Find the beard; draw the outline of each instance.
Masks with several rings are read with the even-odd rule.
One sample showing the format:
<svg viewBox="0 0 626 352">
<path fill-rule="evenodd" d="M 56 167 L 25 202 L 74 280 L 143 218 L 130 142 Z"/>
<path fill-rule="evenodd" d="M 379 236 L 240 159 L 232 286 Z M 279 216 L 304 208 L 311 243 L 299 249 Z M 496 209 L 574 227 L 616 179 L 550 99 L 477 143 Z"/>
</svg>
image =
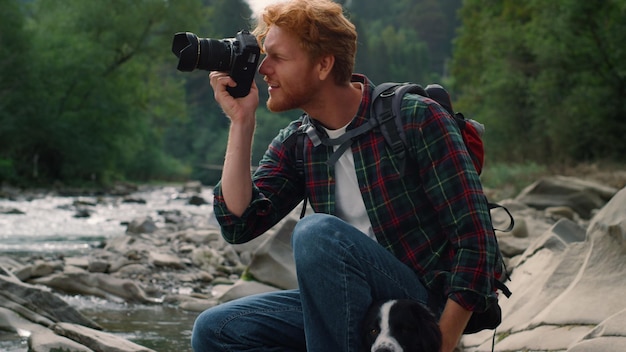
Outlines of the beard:
<svg viewBox="0 0 626 352">
<path fill-rule="evenodd" d="M 310 93 L 304 89 L 298 89 L 295 91 L 289 92 L 281 87 L 278 93 L 273 97 L 271 93 L 266 104 L 267 108 L 272 112 L 282 112 L 295 109 L 302 108 L 308 102 Z"/>
</svg>

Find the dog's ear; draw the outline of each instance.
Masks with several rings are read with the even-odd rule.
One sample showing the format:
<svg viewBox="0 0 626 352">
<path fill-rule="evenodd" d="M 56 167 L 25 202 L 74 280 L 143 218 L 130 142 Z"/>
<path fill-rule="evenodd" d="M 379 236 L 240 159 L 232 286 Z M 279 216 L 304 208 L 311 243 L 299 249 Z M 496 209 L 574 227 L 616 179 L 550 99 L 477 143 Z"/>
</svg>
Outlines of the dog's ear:
<svg viewBox="0 0 626 352">
<path fill-rule="evenodd" d="M 374 302 L 369 308 L 364 319 L 363 318 L 361 329 L 361 352 L 370 352 L 371 347 L 376 339 L 380 333 L 380 310 L 381 302 Z"/>
<path fill-rule="evenodd" d="M 433 314 L 425 307 L 418 303 L 411 306 L 411 309 L 414 317 L 418 317 L 421 320 L 419 332 L 418 331 L 419 337 L 417 340 L 420 347 L 419 351 L 431 352 L 436 352 L 440 351 L 442 343 L 442 337 L 440 328 Z"/>
<path fill-rule="evenodd" d="M 371 326 L 369 329 L 365 330 L 362 337 L 361 346 L 361 351 L 366 352 L 370 352 L 372 346 L 380 333 L 380 328 L 377 326 Z"/>
</svg>

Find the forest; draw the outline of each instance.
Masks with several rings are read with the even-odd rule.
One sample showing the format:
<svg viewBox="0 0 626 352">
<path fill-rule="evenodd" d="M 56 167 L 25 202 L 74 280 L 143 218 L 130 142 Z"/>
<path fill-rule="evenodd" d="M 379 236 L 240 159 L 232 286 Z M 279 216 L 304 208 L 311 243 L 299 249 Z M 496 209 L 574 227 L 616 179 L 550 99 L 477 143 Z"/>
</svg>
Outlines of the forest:
<svg viewBox="0 0 626 352">
<path fill-rule="evenodd" d="M 23 186 L 76 185 L 107 185 L 118 181 L 157 182 L 196 179 L 210 186 L 219 179 L 229 121 L 214 102 L 206 71 L 180 72 L 171 49 L 174 32 L 189 31 L 205 38 L 232 38 L 239 30 L 253 27 L 255 18 L 244 0 L 122 0 L 100 1 L 64 0 L 0 0 L 0 182 Z M 355 71 L 366 74 L 375 83 L 386 81 L 412 81 L 425 85 L 436 82 L 449 88 L 456 109 L 486 125 L 487 165 L 511 165 L 530 161 L 542 165 L 607 161 L 623 165 L 626 160 L 626 45 L 626 0 L 589 1 L 585 0 L 397 0 L 389 3 L 377 0 L 340 1 L 359 32 L 358 50 Z M 260 103 L 252 162 L 256 163 L 278 130 L 300 115 L 299 110 L 273 115 Z M 263 88 L 262 76 L 256 75 L 257 83 Z M 261 102 L 267 98 L 265 89 L 261 89 Z"/>
</svg>

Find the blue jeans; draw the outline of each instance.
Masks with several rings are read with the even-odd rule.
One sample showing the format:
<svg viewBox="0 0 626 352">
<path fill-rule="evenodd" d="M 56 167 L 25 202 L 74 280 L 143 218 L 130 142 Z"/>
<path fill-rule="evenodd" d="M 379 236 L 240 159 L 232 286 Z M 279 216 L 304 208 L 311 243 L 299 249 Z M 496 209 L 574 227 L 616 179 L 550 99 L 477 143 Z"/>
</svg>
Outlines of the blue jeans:
<svg viewBox="0 0 626 352">
<path fill-rule="evenodd" d="M 360 347 L 360 325 L 370 304 L 376 300 L 395 298 L 411 298 L 424 303 L 428 302 L 428 294 L 415 272 L 395 258 L 390 252 L 352 226 L 333 216 L 321 214 L 313 214 L 300 220 L 293 231 L 292 242 L 299 285 L 299 289 L 273 292 L 245 297 L 210 308 L 199 315 L 194 325 L 192 336 L 192 346 L 195 352 L 238 351 L 262 351 L 357 352 Z"/>
</svg>

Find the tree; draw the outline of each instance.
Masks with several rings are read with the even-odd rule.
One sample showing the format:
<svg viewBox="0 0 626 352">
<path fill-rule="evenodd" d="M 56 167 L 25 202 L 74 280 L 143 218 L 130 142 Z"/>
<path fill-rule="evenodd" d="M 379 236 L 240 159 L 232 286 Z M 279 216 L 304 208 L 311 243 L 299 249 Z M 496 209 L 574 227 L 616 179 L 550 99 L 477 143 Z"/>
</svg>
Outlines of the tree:
<svg viewBox="0 0 626 352">
<path fill-rule="evenodd" d="M 28 45 L 32 53 L 28 68 L 36 83 L 29 91 L 19 91 L 33 102 L 29 113 L 22 117 L 13 132 L 20 140 L 10 147 L 11 158 L 15 161 L 17 173 L 26 179 L 90 181 L 107 182 L 113 179 L 127 177 L 144 179 L 154 175 L 157 169 L 173 165 L 162 152 L 160 138 L 163 125 L 173 117 L 184 114 L 184 101 L 178 89 L 179 84 L 163 71 L 163 65 L 166 61 L 166 50 L 170 45 L 170 28 L 182 26 L 198 4 L 192 0 L 175 2 L 122 0 L 107 2 L 87 2 L 76 0 L 65 0 L 62 5 L 58 2 L 36 1 L 28 5 L 27 28 L 30 34 Z"/>
<path fill-rule="evenodd" d="M 558 157 L 576 160 L 596 160 L 600 159 L 625 160 L 626 147 L 622 140 L 626 130 L 623 119 L 626 113 L 626 53 L 622 46 L 626 39 L 626 1 L 608 1 L 596 3 L 577 0 L 565 0 L 548 4 L 540 1 L 533 1 L 534 16 L 530 33 L 535 40 L 529 45 L 541 69 L 530 88 L 537 114 L 546 116 L 542 126 L 551 149 Z"/>
<path fill-rule="evenodd" d="M 20 124 L 32 113 L 34 105 L 38 102 L 32 100 L 30 96 L 23 93 L 32 91 L 35 77 L 32 73 L 31 67 L 33 63 L 32 52 L 28 42 L 29 34 L 24 27 L 24 20 L 17 0 L 0 0 L 0 25 L 0 182 L 7 180 L 14 182 L 18 179 L 15 173 L 12 151 L 15 145 L 20 143 L 21 138 L 18 134 Z"/>
<path fill-rule="evenodd" d="M 463 26 L 456 41 L 452 73 L 459 96 L 457 107 L 476 115 L 488 125 L 486 141 L 489 156 L 504 161 L 519 161 L 531 158 L 542 162 L 608 159 L 622 161 L 625 147 L 620 141 L 626 130 L 621 120 L 626 112 L 624 100 L 626 83 L 623 43 L 626 38 L 626 2 L 622 0 L 592 3 L 581 0 L 541 1 L 520 2 L 509 0 L 473 1 L 465 1 L 461 14 Z"/>
</svg>

